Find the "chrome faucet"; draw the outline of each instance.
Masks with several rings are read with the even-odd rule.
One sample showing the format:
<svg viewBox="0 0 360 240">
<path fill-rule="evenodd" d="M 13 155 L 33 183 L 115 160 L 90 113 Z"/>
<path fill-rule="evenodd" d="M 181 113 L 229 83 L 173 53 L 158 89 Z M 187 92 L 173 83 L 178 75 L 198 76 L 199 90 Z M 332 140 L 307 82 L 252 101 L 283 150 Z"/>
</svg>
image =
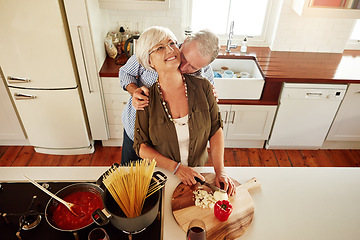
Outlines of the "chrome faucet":
<svg viewBox="0 0 360 240">
<path fill-rule="evenodd" d="M 234 48 L 234 50 L 237 46 L 237 44 L 231 44 L 231 40 L 233 36 L 234 30 L 234 21 L 231 21 L 230 26 L 230 30 L 227 41 L 226 52 L 229 52 L 227 53 L 231 52 L 231 48 Z"/>
</svg>

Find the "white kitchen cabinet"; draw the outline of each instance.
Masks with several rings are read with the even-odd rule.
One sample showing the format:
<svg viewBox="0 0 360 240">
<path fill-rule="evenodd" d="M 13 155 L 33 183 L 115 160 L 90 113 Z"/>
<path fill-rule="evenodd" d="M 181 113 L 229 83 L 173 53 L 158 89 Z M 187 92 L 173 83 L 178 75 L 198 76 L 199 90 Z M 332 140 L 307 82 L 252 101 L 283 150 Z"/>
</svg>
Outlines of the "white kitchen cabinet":
<svg viewBox="0 0 360 240">
<path fill-rule="evenodd" d="M 331 7 L 331 6 L 334 1 L 330 1 L 328 0 L 328 5 L 330 6 L 312 6 L 313 2 L 313 0 L 293 0 L 293 4 L 292 7 L 295 12 L 300 16 L 311 17 L 337 18 L 354 19 L 359 19 L 360 17 L 360 9 L 351 9 L 351 6 L 339 7 Z M 354 1 L 348 1 L 349 3 Z"/>
<path fill-rule="evenodd" d="M 360 148 L 360 89 L 360 84 L 350 84 L 346 94 L 334 120 L 326 139 L 326 141 L 322 148 Z"/>
<path fill-rule="evenodd" d="M 0 75 L 0 134 L 0 145 L 27 145 L 29 144 L 27 140 L 16 113 L 5 86 L 5 85 Z"/>
<path fill-rule="evenodd" d="M 224 125 L 224 129 L 225 147 L 238 147 L 259 148 L 263 148 L 265 140 L 267 140 L 269 135 L 275 114 L 277 106 L 263 105 L 219 105 L 220 110 Z"/>
<path fill-rule="evenodd" d="M 126 10 L 169 10 L 170 4 L 170 0 L 119 0 L 99 0 L 99 4 L 101 8 L 117 9 Z"/>
<path fill-rule="evenodd" d="M 110 140 L 102 140 L 103 146 L 122 146 L 123 138 L 123 132 L 124 130 L 122 120 L 122 113 L 126 105 L 129 100 L 130 96 L 128 92 L 123 90 L 120 82 L 119 78 L 114 78 L 104 77 L 106 78 L 101 78 L 102 82 L 103 89 L 105 101 L 105 106 L 107 114 L 107 120 L 109 125 L 110 135 Z"/>
</svg>

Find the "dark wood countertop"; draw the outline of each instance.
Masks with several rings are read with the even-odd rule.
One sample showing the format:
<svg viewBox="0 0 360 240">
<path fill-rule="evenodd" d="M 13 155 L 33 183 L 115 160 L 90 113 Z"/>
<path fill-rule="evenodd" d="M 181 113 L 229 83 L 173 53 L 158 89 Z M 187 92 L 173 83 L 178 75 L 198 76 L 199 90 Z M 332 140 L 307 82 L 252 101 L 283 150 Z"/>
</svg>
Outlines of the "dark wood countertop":
<svg viewBox="0 0 360 240">
<path fill-rule="evenodd" d="M 248 47 L 248 51 L 246 54 L 240 53 L 240 48 L 232 49 L 231 53 L 225 53 L 225 48 L 222 46 L 218 58 L 243 58 L 256 57 L 257 60 L 265 76 L 265 84 L 261 100 L 219 100 L 220 104 L 264 105 L 277 105 L 281 87 L 283 82 L 320 83 L 360 83 L 360 50 L 345 50 L 344 53 L 321 53 L 299 52 L 286 52 L 272 51 L 266 47 Z M 120 65 L 116 65 L 113 59 L 107 56 L 99 73 L 100 77 L 118 77 Z"/>
</svg>

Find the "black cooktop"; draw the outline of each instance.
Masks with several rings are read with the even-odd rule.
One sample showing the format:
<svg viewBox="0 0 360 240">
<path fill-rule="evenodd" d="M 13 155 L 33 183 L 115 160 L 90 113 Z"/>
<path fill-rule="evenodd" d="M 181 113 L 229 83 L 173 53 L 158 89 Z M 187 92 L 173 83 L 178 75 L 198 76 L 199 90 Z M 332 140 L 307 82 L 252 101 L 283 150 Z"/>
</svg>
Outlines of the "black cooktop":
<svg viewBox="0 0 360 240">
<path fill-rule="evenodd" d="M 22 240 L 70 240 L 75 239 L 73 233 L 69 232 L 63 232 L 52 228 L 47 222 L 44 215 L 46 205 L 51 198 L 30 183 L 1 183 L 0 194 L 0 239 L 13 240 L 20 240 L 16 235 L 19 228 L 19 218 L 22 213 L 27 212 L 34 195 L 37 197 L 31 208 L 33 212 L 41 212 L 42 218 L 38 226 L 29 230 L 21 230 L 20 233 Z M 158 215 L 154 222 L 143 231 L 132 236 L 134 240 L 140 239 L 159 240 L 161 239 L 161 207 Z M 107 225 L 102 227 L 106 230 L 111 240 L 123 240 L 128 239 L 128 235 L 114 227 L 109 222 Z M 93 229 L 99 227 L 95 222 L 88 227 L 77 232 L 80 240 L 87 240 L 89 232 Z M 54 193 L 66 186 L 74 183 L 68 182 L 56 182 L 58 183 L 48 182 L 49 190 Z M 162 202 L 160 202 L 160 206 L 162 206 Z"/>
</svg>

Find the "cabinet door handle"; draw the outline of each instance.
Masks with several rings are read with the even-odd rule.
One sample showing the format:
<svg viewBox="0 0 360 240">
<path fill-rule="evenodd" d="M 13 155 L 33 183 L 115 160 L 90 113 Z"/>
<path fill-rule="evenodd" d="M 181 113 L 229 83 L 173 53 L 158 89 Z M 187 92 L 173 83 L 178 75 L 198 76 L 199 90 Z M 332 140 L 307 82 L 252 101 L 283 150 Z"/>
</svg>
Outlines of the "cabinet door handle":
<svg viewBox="0 0 360 240">
<path fill-rule="evenodd" d="M 30 82 L 31 80 L 26 78 L 18 77 L 8 76 L 8 82 L 11 83 L 17 83 Z"/>
<path fill-rule="evenodd" d="M 224 122 L 226 125 L 228 116 L 228 111 L 225 111 L 225 117 Z"/>
<path fill-rule="evenodd" d="M 37 97 L 34 95 L 19 93 L 15 93 L 14 96 L 15 100 L 25 100 L 34 99 Z"/>
<path fill-rule="evenodd" d="M 232 114 L 232 119 L 230 123 L 233 124 L 234 123 L 235 115 L 235 111 L 231 111 L 230 114 L 232 113 L 233 115 Z M 229 117 L 230 119 L 230 116 Z"/>
<path fill-rule="evenodd" d="M 82 39 L 81 30 L 81 26 L 77 26 L 77 29 L 79 40 L 81 51 L 83 62 L 83 63 L 85 70 L 87 84 L 89 93 L 91 94 L 93 91 L 91 87 L 91 84 L 90 84 L 88 71 L 85 59 L 84 48 Z"/>
</svg>

